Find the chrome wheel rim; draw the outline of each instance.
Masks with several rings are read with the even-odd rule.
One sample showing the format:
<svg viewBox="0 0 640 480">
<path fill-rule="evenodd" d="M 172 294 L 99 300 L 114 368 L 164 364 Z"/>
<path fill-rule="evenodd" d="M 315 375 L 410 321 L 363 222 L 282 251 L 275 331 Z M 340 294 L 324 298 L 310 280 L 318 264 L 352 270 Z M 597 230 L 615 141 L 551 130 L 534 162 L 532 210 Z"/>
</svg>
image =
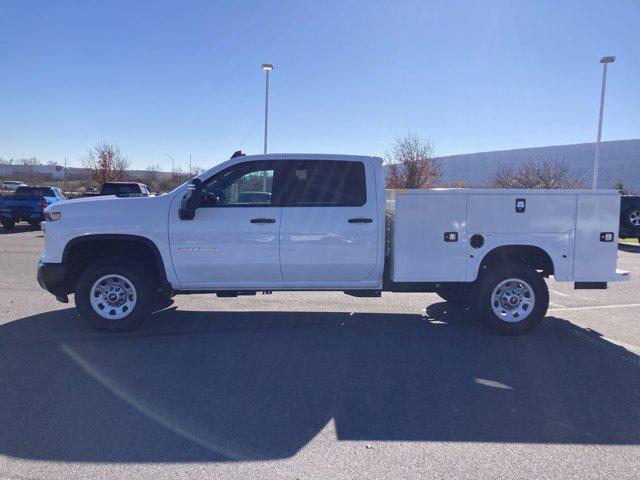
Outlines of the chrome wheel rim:
<svg viewBox="0 0 640 480">
<path fill-rule="evenodd" d="M 631 212 L 629 219 L 630 219 L 630 223 L 635 226 L 639 226 L 640 228 L 640 210 L 636 210 L 636 211 Z"/>
<path fill-rule="evenodd" d="M 134 310 L 137 300 L 137 292 L 132 282 L 124 276 L 116 274 L 110 274 L 99 278 L 93 285 L 90 291 L 90 297 L 91 305 L 95 312 L 103 318 L 110 320 L 116 320 L 124 318 Z"/>
<path fill-rule="evenodd" d="M 533 290 L 529 284 L 522 279 L 510 278 L 499 283 L 495 288 L 491 296 L 491 304 L 494 314 L 503 321 L 511 323 L 516 323 L 525 320 L 532 312 L 535 306 L 535 296 Z"/>
</svg>

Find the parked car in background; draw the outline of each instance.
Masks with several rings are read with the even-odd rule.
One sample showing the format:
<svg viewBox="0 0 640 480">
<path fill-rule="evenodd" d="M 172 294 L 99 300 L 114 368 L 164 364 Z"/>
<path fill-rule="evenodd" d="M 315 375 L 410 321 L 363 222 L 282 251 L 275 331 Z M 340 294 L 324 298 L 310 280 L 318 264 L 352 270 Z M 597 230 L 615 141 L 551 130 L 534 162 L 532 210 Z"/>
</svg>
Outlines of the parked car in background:
<svg viewBox="0 0 640 480">
<path fill-rule="evenodd" d="M 122 197 L 131 196 L 149 196 L 150 192 L 147 186 L 144 184 L 136 182 L 107 182 L 103 184 L 99 194 L 101 196 L 110 195 L 114 195 Z"/>
<path fill-rule="evenodd" d="M 7 229 L 13 229 L 16 222 L 25 221 L 36 228 L 45 218 L 44 210 L 50 205 L 66 199 L 60 188 L 53 186 L 20 186 L 16 190 L 14 195 L 4 196 L 0 197 L 0 221 L 3 227 Z"/>
<path fill-rule="evenodd" d="M 6 190 L 15 190 L 19 187 L 23 186 L 27 186 L 26 184 L 20 181 L 9 180 L 5 180 L 7 181 L 2 182 L 2 188 Z"/>
<path fill-rule="evenodd" d="M 81 195 L 85 197 L 95 196 L 99 195 L 99 191 L 97 188 L 93 187 L 86 187 L 84 193 Z"/>
<path fill-rule="evenodd" d="M 640 196 L 636 195 L 625 195 L 621 197 L 620 222 L 619 238 L 636 238 L 640 243 Z"/>
<path fill-rule="evenodd" d="M 240 204 L 271 204 L 271 192 L 251 191 L 245 192 L 239 193 L 237 203 Z"/>
</svg>

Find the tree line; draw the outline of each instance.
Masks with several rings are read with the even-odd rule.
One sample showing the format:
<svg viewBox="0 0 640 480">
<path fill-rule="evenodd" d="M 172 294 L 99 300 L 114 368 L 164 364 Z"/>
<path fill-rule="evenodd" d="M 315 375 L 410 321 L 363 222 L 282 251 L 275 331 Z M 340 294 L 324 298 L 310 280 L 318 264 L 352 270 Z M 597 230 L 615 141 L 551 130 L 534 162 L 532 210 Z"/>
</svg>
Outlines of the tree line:
<svg viewBox="0 0 640 480">
<path fill-rule="evenodd" d="M 161 166 L 157 164 L 150 165 L 140 177 L 131 178 L 128 171 L 131 163 L 130 158 L 123 155 L 119 148 L 115 143 L 104 141 L 93 147 L 82 160 L 83 166 L 89 170 L 92 180 L 101 185 L 107 182 L 130 181 L 136 181 L 146 184 L 149 189 L 154 192 L 165 192 L 173 189 L 204 170 L 199 167 L 191 168 L 191 172 L 186 172 L 179 166 L 172 171 L 170 175 L 162 175 Z"/>
<path fill-rule="evenodd" d="M 442 160 L 435 155 L 435 148 L 432 142 L 413 133 L 409 133 L 395 138 L 389 151 L 384 153 L 384 162 L 387 188 L 403 188 L 410 189 L 431 188 L 439 185 L 451 187 L 467 188 L 466 182 L 460 181 L 445 185 L 440 182 L 443 174 Z M 100 186 L 106 182 L 123 181 L 139 181 L 146 184 L 152 191 L 164 192 L 172 189 L 204 170 L 197 166 L 187 173 L 178 166 L 170 175 L 162 174 L 160 164 L 149 165 L 139 178 L 131 178 L 128 171 L 131 164 L 130 158 L 125 156 L 114 142 L 103 141 L 94 146 L 81 160 L 84 167 L 88 169 L 93 181 Z M 576 173 L 566 161 L 552 158 L 541 160 L 529 160 L 516 167 L 506 166 L 497 168 L 482 187 L 514 189 L 559 189 L 586 188 L 585 178 Z M 0 164 L 25 165 L 43 165 L 36 158 L 4 160 L 0 158 Z M 633 194 L 620 181 L 613 186 L 624 194 Z M 47 165 L 56 165 L 54 161 Z"/>
</svg>

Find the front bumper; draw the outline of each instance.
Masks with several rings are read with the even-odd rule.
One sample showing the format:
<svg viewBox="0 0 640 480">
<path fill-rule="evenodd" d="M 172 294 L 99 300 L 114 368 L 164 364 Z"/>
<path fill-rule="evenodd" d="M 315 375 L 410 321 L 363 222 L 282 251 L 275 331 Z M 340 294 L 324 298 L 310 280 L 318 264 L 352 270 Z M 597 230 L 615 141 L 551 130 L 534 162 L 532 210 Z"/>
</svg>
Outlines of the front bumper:
<svg viewBox="0 0 640 480">
<path fill-rule="evenodd" d="M 55 295 L 57 299 L 65 303 L 68 301 L 67 296 L 68 292 L 66 286 L 66 263 L 46 263 L 39 261 L 37 269 L 37 279 L 40 286 L 44 289 Z"/>
</svg>

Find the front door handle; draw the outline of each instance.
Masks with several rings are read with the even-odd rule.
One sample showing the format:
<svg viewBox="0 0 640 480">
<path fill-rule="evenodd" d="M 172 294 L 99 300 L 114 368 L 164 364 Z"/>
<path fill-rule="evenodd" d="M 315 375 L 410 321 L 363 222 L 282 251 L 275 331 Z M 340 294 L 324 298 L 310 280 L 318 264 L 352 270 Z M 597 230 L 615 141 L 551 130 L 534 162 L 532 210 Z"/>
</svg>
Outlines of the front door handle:
<svg viewBox="0 0 640 480">
<path fill-rule="evenodd" d="M 255 224 L 262 223 L 275 223 L 276 220 L 271 218 L 254 218 L 250 220 L 250 222 Z"/>
<path fill-rule="evenodd" d="M 350 218 L 348 221 L 348 223 L 372 223 L 373 221 L 373 219 L 369 218 Z"/>
</svg>

